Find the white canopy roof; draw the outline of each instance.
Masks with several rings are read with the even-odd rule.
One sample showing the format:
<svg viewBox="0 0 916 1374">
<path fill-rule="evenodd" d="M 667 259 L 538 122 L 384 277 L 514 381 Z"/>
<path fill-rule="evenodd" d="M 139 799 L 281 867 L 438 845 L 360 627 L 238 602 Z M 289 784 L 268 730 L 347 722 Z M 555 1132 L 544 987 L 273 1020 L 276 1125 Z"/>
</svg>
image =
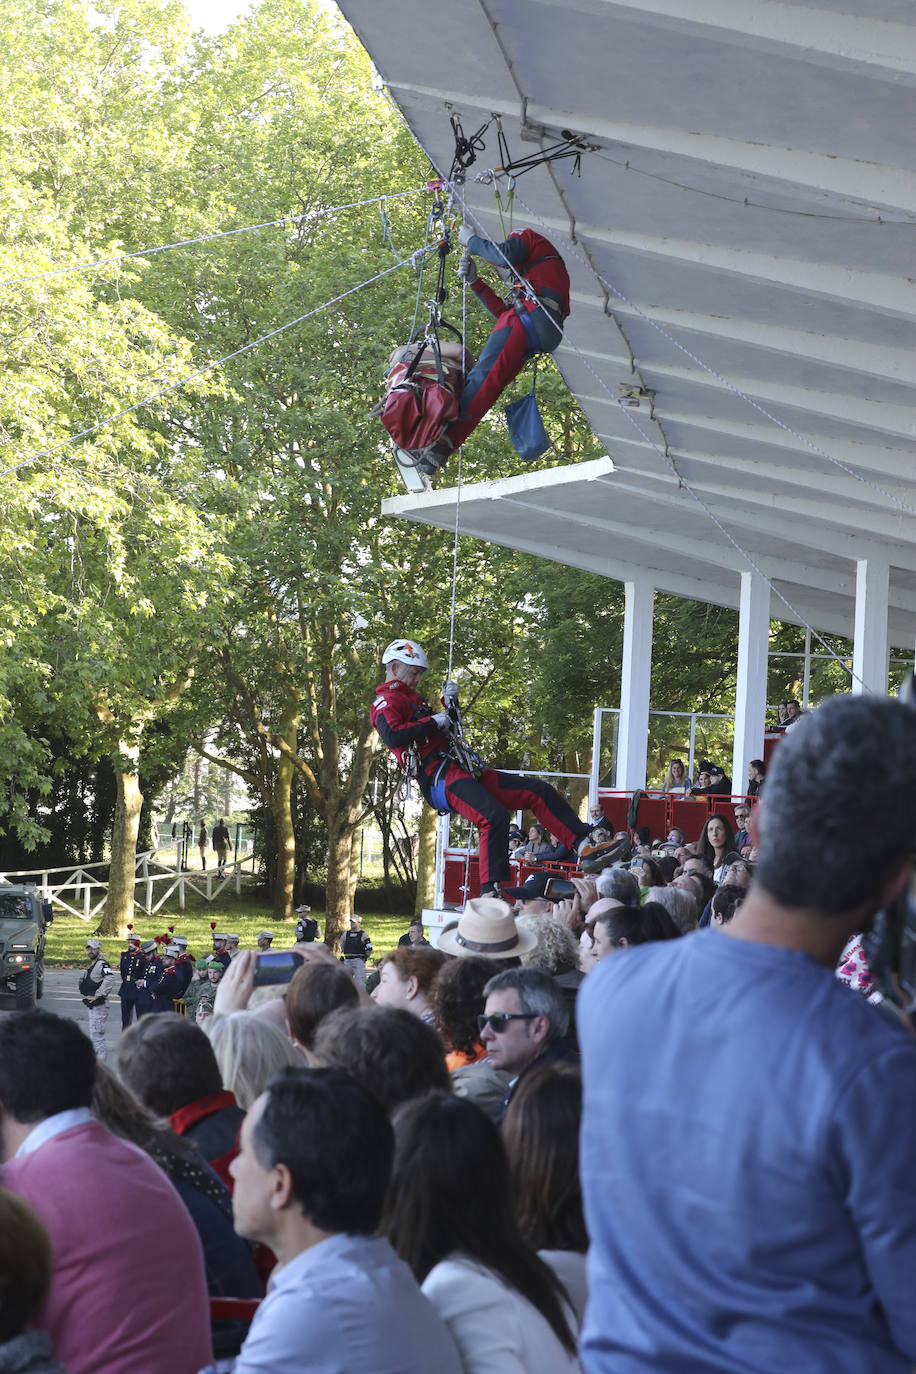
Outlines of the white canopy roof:
<svg viewBox="0 0 916 1374">
<path fill-rule="evenodd" d="M 759 0 L 447 0 L 339 0 L 408 122 L 438 167 L 447 172 L 454 154 L 449 112 L 459 113 L 466 135 L 499 113 L 513 157 L 524 156 L 571 130 L 591 143 L 577 176 L 568 160 L 531 171 L 518 180 L 515 219 L 545 232 L 565 257 L 571 274 L 573 311 L 556 361 L 611 458 L 465 487 L 460 511 L 463 532 L 623 579 L 647 572 L 666 591 L 737 606 L 740 572 L 754 566 L 774 581 L 773 615 L 852 635 L 857 562 L 890 563 L 890 643 L 911 647 L 916 637 L 916 107 L 916 17 L 905 0 L 819 0 L 805 5 Z M 499 162 L 494 125 L 465 184 L 469 212 L 484 233 L 500 238 L 492 190 L 473 177 Z M 453 528 L 455 492 L 444 489 L 385 502 L 385 512 Z M 633 408 L 618 405 L 619 387 L 635 385 L 654 395 Z"/>
</svg>

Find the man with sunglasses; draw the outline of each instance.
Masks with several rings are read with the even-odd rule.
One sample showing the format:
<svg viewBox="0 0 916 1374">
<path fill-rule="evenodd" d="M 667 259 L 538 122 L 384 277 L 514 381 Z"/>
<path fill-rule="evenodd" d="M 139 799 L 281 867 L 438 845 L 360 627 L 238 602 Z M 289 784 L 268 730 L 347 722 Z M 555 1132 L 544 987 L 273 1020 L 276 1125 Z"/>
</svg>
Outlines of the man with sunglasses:
<svg viewBox="0 0 916 1374">
<path fill-rule="evenodd" d="M 493 1067 L 513 1074 L 502 1109 L 504 1114 L 521 1076 L 533 1067 L 555 1062 L 576 1062 L 576 1057 L 563 1042 L 569 1023 L 569 1015 L 563 991 L 551 976 L 540 969 L 521 967 L 505 970 L 489 980 L 484 989 L 486 1000 L 484 1014 L 478 1018 L 481 1040 L 487 1049 L 489 1060 Z"/>
</svg>

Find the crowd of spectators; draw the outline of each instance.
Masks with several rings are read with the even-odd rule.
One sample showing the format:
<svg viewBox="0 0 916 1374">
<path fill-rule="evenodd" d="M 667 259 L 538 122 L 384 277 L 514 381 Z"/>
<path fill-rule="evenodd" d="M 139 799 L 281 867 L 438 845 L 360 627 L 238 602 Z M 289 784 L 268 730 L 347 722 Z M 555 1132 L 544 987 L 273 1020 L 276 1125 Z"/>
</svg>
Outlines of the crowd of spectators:
<svg viewBox="0 0 916 1374">
<path fill-rule="evenodd" d="M 910 870 L 909 778 L 916 753 L 916 718 L 898 704 L 858 696 L 821 707 L 780 748 L 762 803 L 711 814 L 694 844 L 675 829 L 653 847 L 645 834 L 626 834 L 627 856 L 557 888 L 536 872 L 513 896 L 471 898 L 432 948 L 421 925 L 382 957 L 373 994 L 322 943 L 301 942 L 303 962 L 286 986 L 255 987 L 259 948 L 223 960 L 205 1021 L 164 1011 L 128 1025 L 108 1066 L 73 1021 L 36 1011 L 0 1019 L 0 1369 L 29 1374 L 194 1374 L 235 1369 L 236 1374 L 574 1374 L 637 1374 L 642 1371 L 908 1370 L 916 1358 L 916 1323 L 908 1290 L 915 1254 L 916 1047 L 904 1020 L 878 999 L 859 933 L 905 889 Z M 880 774 L 846 766 L 864 753 L 887 760 Z M 825 862 L 810 859 L 816 834 Z M 832 798 L 829 826 L 818 802 Z"/>
</svg>

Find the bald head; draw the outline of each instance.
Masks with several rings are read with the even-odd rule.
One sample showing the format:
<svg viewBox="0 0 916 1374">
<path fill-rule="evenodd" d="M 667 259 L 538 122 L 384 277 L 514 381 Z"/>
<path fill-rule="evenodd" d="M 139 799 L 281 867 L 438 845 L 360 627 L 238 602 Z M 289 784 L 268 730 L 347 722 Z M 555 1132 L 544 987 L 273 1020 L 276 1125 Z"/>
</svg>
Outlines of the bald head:
<svg viewBox="0 0 916 1374">
<path fill-rule="evenodd" d="M 626 904 L 616 898 L 610 897 L 601 897 L 589 907 L 586 920 L 590 922 L 601 917 Z"/>
</svg>

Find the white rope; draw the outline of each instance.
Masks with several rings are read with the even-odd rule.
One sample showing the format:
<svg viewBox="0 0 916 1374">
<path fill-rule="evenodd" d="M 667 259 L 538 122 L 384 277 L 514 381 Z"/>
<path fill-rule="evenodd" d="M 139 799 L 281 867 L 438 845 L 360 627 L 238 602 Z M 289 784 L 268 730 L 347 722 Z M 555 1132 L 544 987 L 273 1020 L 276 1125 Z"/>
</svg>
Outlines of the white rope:
<svg viewBox="0 0 916 1374">
<path fill-rule="evenodd" d="M 868 689 L 865 683 L 797 609 L 762 570 L 745 548 L 734 538 L 706 503 L 679 472 L 671 457 L 661 449 L 650 434 L 645 431 L 632 414 L 594 369 L 589 361 L 569 338 L 562 326 L 557 326 L 564 340 L 588 370 L 600 387 L 672 472 L 679 484 L 694 500 L 739 554 L 792 614 L 815 638 L 827 652 L 864 691 Z M 458 195 L 464 215 L 480 227 L 480 220 L 468 209 L 459 190 Z M 523 283 L 522 277 L 504 254 L 499 252 L 507 268 L 519 282 Z M 546 228 L 544 221 L 520 201 L 525 209 Z M 537 299 L 537 305 L 556 326 L 556 322 Z M 589 271 L 595 270 L 586 262 Z"/>
<path fill-rule="evenodd" d="M 463 443 L 458 450 L 458 464 L 456 488 L 455 526 L 454 533 L 450 622 L 448 668 L 447 679 L 452 680 L 456 611 L 456 603 L 460 522 L 460 513 L 462 486 Z M 466 351 L 467 305 L 467 282 L 464 280 L 462 295 L 462 349 Z M 462 377 L 464 359 L 462 357 Z"/>
<path fill-rule="evenodd" d="M 29 456 L 18 463 L 0 471 L 0 477 L 6 476 L 52 455 L 61 449 L 76 443 L 93 433 L 183 387 L 197 378 L 206 374 L 320 313 L 353 294 L 399 270 L 407 264 L 399 262 L 374 276 L 347 290 L 289 322 L 272 330 L 226 355 L 203 365 L 177 381 L 170 383 L 139 401 L 70 436 L 49 448 Z"/>
<path fill-rule="evenodd" d="M 110 265 L 130 259 L 151 257 L 175 248 L 191 246 L 286 224 L 296 224 L 313 219 L 318 220 L 330 217 L 345 210 L 379 204 L 390 199 L 398 199 L 423 193 L 427 189 L 425 185 L 416 189 L 343 204 L 305 213 L 298 216 L 286 216 L 278 219 L 176 241 L 162 245 L 94 259 L 62 268 L 50 269 L 43 272 L 0 280 L 0 288 Z"/>
</svg>

